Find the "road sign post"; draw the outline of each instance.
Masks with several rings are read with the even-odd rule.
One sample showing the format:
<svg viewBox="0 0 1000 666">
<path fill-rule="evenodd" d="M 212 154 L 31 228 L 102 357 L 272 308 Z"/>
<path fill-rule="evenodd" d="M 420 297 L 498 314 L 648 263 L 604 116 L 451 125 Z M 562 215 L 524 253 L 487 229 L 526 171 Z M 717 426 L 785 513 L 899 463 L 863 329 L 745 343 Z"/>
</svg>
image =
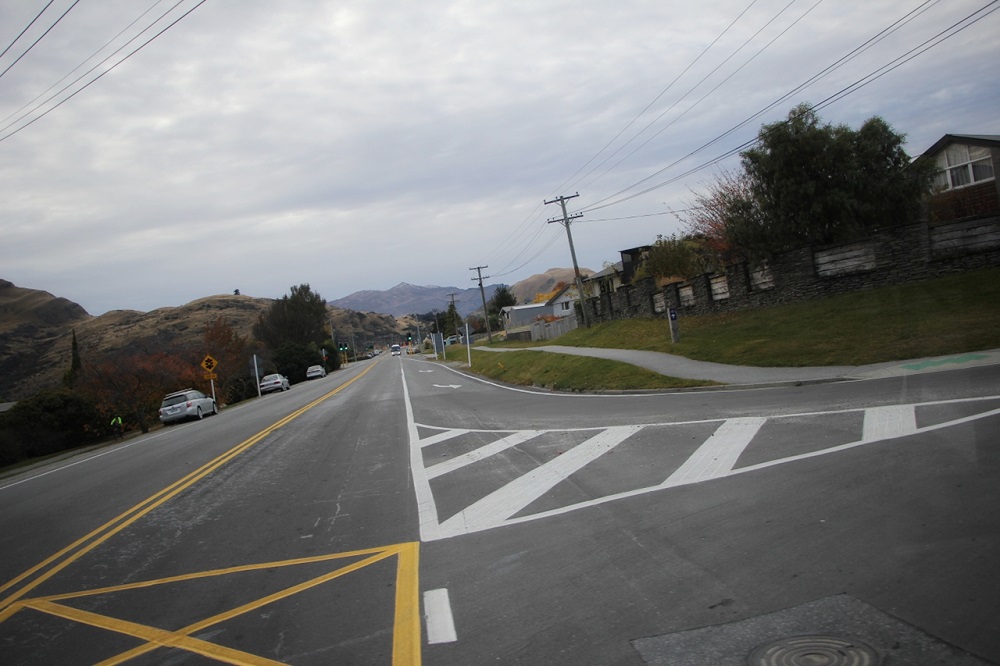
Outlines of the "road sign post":
<svg viewBox="0 0 1000 666">
<path fill-rule="evenodd" d="M 201 363 L 201 367 L 206 371 L 204 377 L 210 381 L 212 397 L 214 402 L 216 399 L 214 380 L 218 377 L 214 372 L 218 365 L 218 362 L 210 355 L 206 354 Z"/>
<path fill-rule="evenodd" d="M 679 332 L 679 328 L 677 318 L 677 312 L 675 308 L 671 307 L 669 310 L 669 320 L 672 343 L 677 343 L 680 337 Z"/>
</svg>

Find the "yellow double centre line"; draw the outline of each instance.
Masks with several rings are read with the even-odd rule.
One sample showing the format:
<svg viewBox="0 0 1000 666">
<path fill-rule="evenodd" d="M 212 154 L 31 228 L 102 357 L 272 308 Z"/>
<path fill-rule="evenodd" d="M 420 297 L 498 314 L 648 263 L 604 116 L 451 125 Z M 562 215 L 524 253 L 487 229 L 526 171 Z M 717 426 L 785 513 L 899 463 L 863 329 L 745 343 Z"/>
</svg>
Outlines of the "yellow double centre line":
<svg viewBox="0 0 1000 666">
<path fill-rule="evenodd" d="M 25 581 L 24 585 L 0 601 L 0 622 L 6 620 L 14 610 L 11 606 L 26 594 L 137 521 L 260 442 L 276 430 L 284 426 L 319 404 L 347 388 L 370 371 L 376 364 L 371 364 L 356 376 L 336 388 L 285 417 L 184 477 L 178 481 L 148 498 L 74 542 L 15 578 L 0 586 L 0 595 Z"/>
</svg>

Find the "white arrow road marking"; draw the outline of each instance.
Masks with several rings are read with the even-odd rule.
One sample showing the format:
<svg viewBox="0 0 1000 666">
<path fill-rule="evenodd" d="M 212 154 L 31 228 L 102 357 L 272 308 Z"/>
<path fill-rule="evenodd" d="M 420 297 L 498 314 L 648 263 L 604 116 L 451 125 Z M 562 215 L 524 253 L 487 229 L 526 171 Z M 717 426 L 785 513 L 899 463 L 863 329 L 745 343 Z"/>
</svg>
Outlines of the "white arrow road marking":
<svg viewBox="0 0 1000 666">
<path fill-rule="evenodd" d="M 433 387 L 440 388 L 445 388 L 456 389 L 461 387 L 461 385 L 440 385 L 434 384 Z"/>
</svg>

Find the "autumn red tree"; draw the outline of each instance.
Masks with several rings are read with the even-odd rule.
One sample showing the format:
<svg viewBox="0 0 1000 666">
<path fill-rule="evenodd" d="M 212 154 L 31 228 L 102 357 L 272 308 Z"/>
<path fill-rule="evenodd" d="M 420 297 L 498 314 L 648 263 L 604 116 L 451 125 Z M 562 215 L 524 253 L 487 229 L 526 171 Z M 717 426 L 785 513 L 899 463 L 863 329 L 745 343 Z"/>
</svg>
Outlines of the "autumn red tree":
<svg viewBox="0 0 1000 666">
<path fill-rule="evenodd" d="M 78 388 L 91 396 L 99 410 L 108 416 L 121 415 L 127 426 L 138 427 L 142 433 L 148 432 L 151 425 L 157 421 L 159 406 L 165 394 L 189 387 L 209 391 L 205 381 L 201 376 L 201 369 L 191 363 L 176 356 L 161 352 L 149 354 L 120 355 L 84 365 L 83 377 Z"/>
<path fill-rule="evenodd" d="M 703 254 L 711 255 L 714 259 L 713 263 L 720 267 L 736 262 L 743 258 L 733 244 L 729 232 L 734 218 L 745 218 L 755 207 L 750 181 L 744 172 L 721 171 L 714 182 L 708 185 L 707 193 L 696 194 L 692 206 L 677 215 L 686 227 L 682 236 L 698 245 Z"/>
</svg>

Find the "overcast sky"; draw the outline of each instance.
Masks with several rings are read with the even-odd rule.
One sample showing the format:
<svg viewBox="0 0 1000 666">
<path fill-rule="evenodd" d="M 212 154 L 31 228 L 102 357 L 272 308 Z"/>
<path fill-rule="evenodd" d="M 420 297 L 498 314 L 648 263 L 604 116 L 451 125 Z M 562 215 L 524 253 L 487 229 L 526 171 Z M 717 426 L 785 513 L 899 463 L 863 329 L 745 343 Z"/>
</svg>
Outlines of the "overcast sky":
<svg viewBox="0 0 1000 666">
<path fill-rule="evenodd" d="M 562 212 L 542 201 L 579 192 L 568 211 L 585 213 L 571 227 L 580 266 L 596 270 L 620 258 L 618 252 L 683 230 L 676 216 L 718 171 L 739 164 L 735 156 L 689 174 L 754 138 L 763 124 L 783 118 L 796 103 L 819 104 L 873 75 L 884 75 L 818 110 L 823 121 L 855 127 L 876 114 L 906 136 L 909 155 L 919 155 L 945 133 L 1000 134 L 1000 38 L 1000 3 L 988 0 L 781 0 L 445 1 L 80 0 L 40 0 L 16 0 L 0 3 L 0 102 L 0 278 L 74 300 L 95 316 L 114 309 L 150 310 L 236 290 L 258 297 L 279 297 L 303 282 L 330 300 L 364 289 L 387 289 L 399 283 L 473 287 L 471 267 L 486 266 L 487 283 L 512 283 L 548 268 L 572 266 L 564 227 L 546 222 Z M 131 53 L 178 18 L 175 24 L 128 58 Z"/>
</svg>

